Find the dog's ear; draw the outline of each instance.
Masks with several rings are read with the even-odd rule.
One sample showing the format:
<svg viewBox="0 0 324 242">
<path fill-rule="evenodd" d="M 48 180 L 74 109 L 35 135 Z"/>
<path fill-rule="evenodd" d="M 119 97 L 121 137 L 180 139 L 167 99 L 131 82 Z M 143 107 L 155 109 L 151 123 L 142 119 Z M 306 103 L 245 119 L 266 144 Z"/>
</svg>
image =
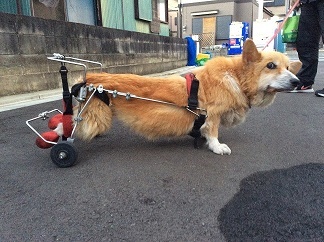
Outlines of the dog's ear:
<svg viewBox="0 0 324 242">
<path fill-rule="evenodd" d="M 288 69 L 289 71 L 296 75 L 298 73 L 302 66 L 302 62 L 300 61 L 291 61 Z"/>
<path fill-rule="evenodd" d="M 252 40 L 251 39 L 247 39 L 244 44 L 243 47 L 243 51 L 242 58 L 245 64 L 252 63 L 250 62 L 255 62 L 261 59 L 261 52 L 260 54 L 256 47 L 256 46 Z"/>
</svg>

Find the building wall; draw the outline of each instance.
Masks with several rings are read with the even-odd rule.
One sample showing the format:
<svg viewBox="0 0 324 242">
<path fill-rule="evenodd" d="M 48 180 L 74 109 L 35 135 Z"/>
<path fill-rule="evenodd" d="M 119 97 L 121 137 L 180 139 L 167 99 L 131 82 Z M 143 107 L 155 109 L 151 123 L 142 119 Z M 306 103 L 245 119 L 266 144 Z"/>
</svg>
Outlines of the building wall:
<svg viewBox="0 0 324 242">
<path fill-rule="evenodd" d="M 251 23 L 253 22 L 253 18 L 257 18 L 258 8 L 259 7 L 255 6 L 256 12 L 254 10 L 254 6 L 252 2 L 239 3 L 235 3 L 233 2 L 234 13 L 234 17 L 233 21 L 243 22 L 247 22 Z"/>
<path fill-rule="evenodd" d="M 217 10 L 220 12 L 215 16 L 228 15 L 234 15 L 234 13 L 233 4 L 229 2 L 225 3 L 216 3 L 213 1 L 209 2 L 193 4 L 189 4 L 183 5 L 182 14 L 182 22 L 184 27 L 185 25 L 185 31 L 183 32 L 183 36 L 187 36 L 192 34 L 192 22 L 193 16 L 190 14 L 192 13 L 209 11 L 213 11 Z"/>
<path fill-rule="evenodd" d="M 218 10 L 218 13 L 213 15 L 206 15 L 206 17 L 211 16 L 232 16 L 232 21 L 247 22 L 252 26 L 253 22 L 257 19 L 258 9 L 258 3 L 254 0 L 217 0 L 219 1 L 211 0 L 206 1 L 201 1 L 197 2 L 189 1 L 184 1 L 182 8 L 182 22 L 185 27 L 185 31 L 183 31 L 183 36 L 189 36 L 193 34 L 192 23 L 194 17 L 191 13 L 205 12 L 214 11 Z M 226 40 L 218 40 L 213 44 L 221 44 Z M 270 18 L 265 13 L 264 18 Z M 250 27 L 250 36 L 252 36 L 251 29 Z"/>
<path fill-rule="evenodd" d="M 119 73 L 149 74 L 168 70 L 187 65 L 187 45 L 186 40 L 182 39 L 107 28 L 62 21 L 50 20 L 20 15 L 0 13 L 0 83 L 1 87 L 0 92 L 1 96 L 44 90 L 54 89 L 60 87 L 61 81 L 58 71 L 60 66 L 59 62 L 50 61 L 46 59 L 54 53 L 101 62 L 106 72 Z M 68 64 L 69 74 L 69 80 L 72 81 L 83 74 L 82 68 Z M 92 66 L 90 71 L 99 71 Z"/>
<path fill-rule="evenodd" d="M 172 10 L 174 11 L 169 11 L 169 27 L 171 35 L 171 36 L 175 37 L 178 36 L 178 22 L 177 24 L 178 11 L 176 10 Z"/>
<path fill-rule="evenodd" d="M 124 30 L 140 32 L 144 33 L 157 34 L 164 36 L 169 36 L 170 32 L 168 26 L 167 20 L 160 20 L 157 7 L 158 0 L 74 0 L 47 1 L 41 2 L 37 0 L 11 0 L 1 0 L 0 7 L 0 12 L 15 14 L 19 14 L 27 16 L 32 16 L 47 19 L 64 21 L 91 25 Z M 16 5 L 18 1 L 20 4 Z"/>
</svg>

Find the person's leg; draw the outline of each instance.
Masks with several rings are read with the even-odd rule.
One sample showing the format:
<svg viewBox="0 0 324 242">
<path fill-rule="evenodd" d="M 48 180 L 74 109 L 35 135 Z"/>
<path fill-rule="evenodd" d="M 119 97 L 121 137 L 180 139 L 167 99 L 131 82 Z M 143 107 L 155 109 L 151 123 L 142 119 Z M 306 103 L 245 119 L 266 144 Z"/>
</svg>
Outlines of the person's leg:
<svg viewBox="0 0 324 242">
<path fill-rule="evenodd" d="M 305 87 L 313 84 L 314 82 L 317 71 L 319 51 L 319 42 L 321 34 L 320 28 L 319 17 L 319 11 L 317 11 L 317 6 L 320 2 L 314 2 L 310 3 L 301 5 L 301 13 L 298 31 L 298 35 L 296 45 L 297 50 L 299 58 L 302 63 L 302 67 L 297 76 Z M 321 5 L 324 0 L 320 0 Z"/>
<path fill-rule="evenodd" d="M 318 0 L 317 3 L 317 8 L 319 20 L 319 24 L 321 32 L 320 32 L 322 36 L 322 41 L 324 41 L 324 0 Z"/>
<path fill-rule="evenodd" d="M 319 18 L 319 25 L 321 30 L 322 40 L 323 42 L 324 40 L 324 0 L 318 0 L 317 2 L 317 6 Z M 317 90 L 315 93 L 315 95 L 320 97 L 324 97 L 324 88 L 321 90 Z"/>
</svg>

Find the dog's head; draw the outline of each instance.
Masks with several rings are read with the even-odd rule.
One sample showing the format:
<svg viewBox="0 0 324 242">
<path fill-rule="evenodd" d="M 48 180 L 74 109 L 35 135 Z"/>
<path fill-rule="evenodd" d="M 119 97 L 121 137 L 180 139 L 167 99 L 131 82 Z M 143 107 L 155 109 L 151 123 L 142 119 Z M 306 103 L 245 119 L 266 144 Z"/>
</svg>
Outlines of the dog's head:
<svg viewBox="0 0 324 242">
<path fill-rule="evenodd" d="M 248 39 L 244 44 L 242 57 L 243 61 L 244 70 L 248 73 L 251 83 L 257 81 L 257 86 L 256 95 L 251 99 L 251 104 L 257 106 L 263 106 L 271 104 L 277 92 L 288 91 L 294 89 L 300 82 L 296 75 L 301 67 L 301 62 L 299 61 L 291 62 L 287 56 L 281 53 L 273 51 L 265 51 L 259 52 L 252 40 Z"/>
</svg>

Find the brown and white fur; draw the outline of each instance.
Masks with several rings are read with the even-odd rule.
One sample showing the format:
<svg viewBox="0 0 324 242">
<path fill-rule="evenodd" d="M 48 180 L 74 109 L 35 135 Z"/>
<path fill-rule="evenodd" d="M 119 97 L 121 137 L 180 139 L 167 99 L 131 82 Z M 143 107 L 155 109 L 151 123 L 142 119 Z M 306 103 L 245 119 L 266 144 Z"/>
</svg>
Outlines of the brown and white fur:
<svg viewBox="0 0 324 242">
<path fill-rule="evenodd" d="M 209 149 L 218 154 L 230 154 L 232 150 L 225 144 L 218 141 L 218 132 L 220 125 L 231 126 L 242 122 L 251 106 L 263 107 L 272 103 L 277 92 L 291 90 L 300 82 L 294 74 L 301 68 L 301 62 L 292 62 L 282 53 L 266 51 L 259 52 L 252 40 L 247 40 L 244 45 L 242 55 L 235 57 L 217 57 L 210 60 L 202 67 L 197 68 L 193 71 L 200 84 L 198 93 L 199 107 L 207 110 L 207 116 L 205 124 L 201 128 L 202 135 L 206 138 Z M 131 98 L 127 100 L 122 95 L 114 98 L 109 94 L 111 102 L 109 106 L 97 98 L 93 96 L 81 116 L 83 120 L 77 125 L 76 132 L 77 136 L 88 141 L 96 136 L 105 132 L 111 128 L 113 115 L 137 133 L 149 139 L 154 139 L 162 137 L 171 137 L 187 135 L 192 129 L 196 116 L 184 108 L 188 103 L 188 97 L 185 78 L 180 76 L 160 77 L 152 77 L 127 74 L 89 73 L 86 78 L 87 84 L 92 84 L 96 87 L 101 84 L 106 89 L 133 94 L 137 96 L 169 102 L 176 105 L 170 105 Z"/>
</svg>

